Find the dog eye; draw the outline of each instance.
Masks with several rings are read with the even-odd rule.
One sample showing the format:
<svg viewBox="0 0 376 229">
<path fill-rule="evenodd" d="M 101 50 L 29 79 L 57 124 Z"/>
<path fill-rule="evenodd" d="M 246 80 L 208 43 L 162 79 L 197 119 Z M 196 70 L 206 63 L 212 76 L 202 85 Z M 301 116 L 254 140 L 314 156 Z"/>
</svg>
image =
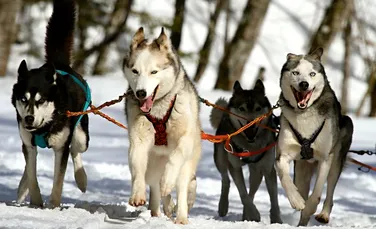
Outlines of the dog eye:
<svg viewBox="0 0 376 229">
<path fill-rule="evenodd" d="M 136 69 L 132 69 L 132 71 L 133 73 L 138 75 L 139 73 Z"/>
<path fill-rule="evenodd" d="M 311 72 L 310 75 L 312 77 L 313 77 L 317 74 L 315 72 Z"/>
<path fill-rule="evenodd" d="M 292 71 L 292 74 L 295 75 L 295 76 L 301 74 L 297 71 Z"/>
<path fill-rule="evenodd" d="M 43 104 L 46 100 L 42 98 L 38 101 L 39 104 Z"/>
<path fill-rule="evenodd" d="M 152 73 L 150 74 L 155 74 L 159 72 L 155 70 L 150 72 Z"/>
<path fill-rule="evenodd" d="M 241 112 L 245 112 L 245 108 L 244 107 L 240 107 L 237 109 Z"/>
<path fill-rule="evenodd" d="M 261 111 L 261 107 L 258 107 L 254 110 L 257 112 Z"/>
<path fill-rule="evenodd" d="M 25 103 L 26 101 L 27 103 L 27 99 L 24 95 L 22 98 L 21 96 L 21 102 Z"/>
</svg>

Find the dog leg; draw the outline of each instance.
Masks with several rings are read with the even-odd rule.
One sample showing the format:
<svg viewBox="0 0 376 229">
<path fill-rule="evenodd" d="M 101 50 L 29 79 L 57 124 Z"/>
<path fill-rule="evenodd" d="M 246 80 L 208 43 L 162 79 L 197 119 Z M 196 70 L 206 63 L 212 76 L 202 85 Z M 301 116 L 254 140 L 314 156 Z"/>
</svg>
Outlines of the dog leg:
<svg viewBox="0 0 376 229">
<path fill-rule="evenodd" d="M 81 154 L 87 150 L 88 140 L 87 134 L 86 134 L 81 126 L 81 122 L 79 125 L 77 125 L 74 131 L 72 139 L 71 148 L 70 148 L 74 170 L 74 175 L 76 183 L 79 189 L 84 193 L 86 192 L 87 184 L 87 176 L 84 168 L 82 163 Z"/>
<path fill-rule="evenodd" d="M 131 196 L 129 200 L 129 204 L 133 206 L 143 206 L 146 202 L 146 184 L 145 177 L 147 169 L 148 159 L 148 154 L 150 147 L 145 146 L 145 142 L 149 139 L 139 139 L 138 137 L 136 142 L 131 136 L 128 158 L 130 170 L 132 178 L 132 191 Z M 151 146 L 150 140 L 148 145 Z"/>
<path fill-rule="evenodd" d="M 160 212 L 160 199 L 161 201 L 160 188 L 158 181 L 156 184 L 150 185 L 150 189 L 149 204 L 149 209 L 151 212 L 151 216 L 154 217 L 159 217 L 161 213 Z"/>
<path fill-rule="evenodd" d="M 217 168 L 220 173 L 222 179 L 221 180 L 222 186 L 220 199 L 218 207 L 218 213 L 220 217 L 222 217 L 227 216 L 229 203 L 228 198 L 230 186 L 230 181 L 228 173 L 228 163 L 229 165 L 227 151 L 226 153 L 223 149 L 223 144 L 215 144 L 214 147 L 214 161 Z"/>
<path fill-rule="evenodd" d="M 27 181 L 29 189 L 31 201 L 30 202 L 32 206 L 43 207 L 43 201 L 41 195 L 40 190 L 37 179 L 36 170 L 37 164 L 36 160 L 37 154 L 37 150 L 35 146 L 26 146 L 26 147 L 28 158 L 26 166 L 27 172 Z"/>
<path fill-rule="evenodd" d="M 177 212 L 175 223 L 178 224 L 188 224 L 188 192 L 189 188 L 193 188 L 194 187 L 189 187 L 191 184 L 193 174 L 194 174 L 192 170 L 193 166 L 191 165 L 192 161 L 190 161 L 185 163 L 180 172 L 180 173 L 177 184 L 177 205 L 176 214 Z"/>
<path fill-rule="evenodd" d="M 319 204 L 323 188 L 328 176 L 329 171 L 331 166 L 333 157 L 333 153 L 332 153 L 328 156 L 327 160 L 319 161 L 318 167 L 318 171 L 315 185 L 313 191 L 311 195 L 306 202 L 306 205 L 301 214 L 300 220 L 298 225 L 301 226 L 305 226 L 307 225 L 311 215 L 313 215 L 317 209 L 317 205 Z"/>
<path fill-rule="evenodd" d="M 280 211 L 278 199 L 278 192 L 277 175 L 274 167 L 272 167 L 272 170 L 268 173 L 264 173 L 266 186 L 270 197 L 271 206 L 270 213 L 270 221 L 272 224 L 275 223 L 283 223 L 280 217 Z"/>
<path fill-rule="evenodd" d="M 244 208 L 243 211 L 243 215 L 249 215 L 252 217 L 252 221 L 260 222 L 260 214 L 253 202 L 254 201 L 254 197 L 261 183 L 263 176 L 260 170 L 258 169 L 256 169 L 255 165 L 251 164 L 249 166 L 249 190 L 249 194 L 248 194 L 253 205 L 254 205 L 254 209 L 250 209 L 254 212 L 247 213 L 246 210 L 248 209 Z"/>
<path fill-rule="evenodd" d="M 69 155 L 69 145 L 67 144 L 61 148 L 54 148 L 55 154 L 54 178 L 53 188 L 51 193 L 50 204 L 52 208 L 59 207 L 61 202 L 61 198 L 62 192 L 65 173 L 66 171 L 67 163 Z"/>
<path fill-rule="evenodd" d="M 188 187 L 188 213 L 192 208 L 196 199 L 196 193 L 197 185 L 196 176 L 194 176 L 191 180 Z"/>
<path fill-rule="evenodd" d="M 298 189 L 298 190 L 300 194 L 304 199 L 306 202 L 308 199 L 310 188 L 310 184 L 314 169 L 316 167 L 317 163 L 310 163 L 306 161 L 302 160 L 298 160 L 294 161 L 294 183 Z"/>
<path fill-rule="evenodd" d="M 251 214 L 257 212 L 257 210 L 251 200 L 251 199 L 248 194 L 246 188 L 243 174 L 242 169 L 242 167 L 236 167 L 236 168 L 231 165 L 230 164 L 229 169 L 230 173 L 238 190 L 242 203 L 244 207 L 243 214 L 243 220 L 254 221 L 261 220 L 258 218 L 261 216 L 253 215 Z"/>
<path fill-rule="evenodd" d="M 18 198 L 17 199 L 17 203 L 22 203 L 25 199 L 29 192 L 27 178 L 27 169 L 26 164 L 24 170 L 23 175 L 19 184 L 17 194 Z M 27 164 L 28 155 L 27 154 L 27 150 L 25 146 L 26 145 L 22 145 L 22 151 L 24 155 L 25 163 Z"/>
<path fill-rule="evenodd" d="M 276 161 L 276 166 L 279 177 L 282 185 L 285 191 L 290 203 L 292 207 L 293 208 L 297 210 L 303 210 L 305 207 L 305 202 L 303 198 L 298 191 L 296 186 L 294 184 L 289 174 L 289 166 L 292 159 L 289 155 L 288 155 L 283 154 L 278 157 Z"/>
<path fill-rule="evenodd" d="M 327 192 L 325 201 L 321 213 L 316 216 L 315 219 L 320 222 L 323 223 L 327 223 L 329 222 L 329 218 L 333 205 L 333 197 L 335 188 L 337 183 L 340 176 L 341 170 L 342 169 L 341 164 L 340 158 L 336 158 L 333 162 L 331 167 L 330 170 L 327 181 Z"/>
</svg>

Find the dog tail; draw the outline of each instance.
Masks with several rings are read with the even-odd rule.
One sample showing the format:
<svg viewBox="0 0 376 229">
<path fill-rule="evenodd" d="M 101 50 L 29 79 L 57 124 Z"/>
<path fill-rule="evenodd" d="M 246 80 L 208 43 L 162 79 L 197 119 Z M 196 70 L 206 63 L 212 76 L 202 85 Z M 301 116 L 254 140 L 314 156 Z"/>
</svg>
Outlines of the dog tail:
<svg viewBox="0 0 376 229">
<path fill-rule="evenodd" d="M 46 61 L 55 64 L 68 65 L 69 67 L 71 60 L 71 54 L 73 46 L 74 36 L 74 31 L 76 16 L 76 6 L 74 0 L 53 0 L 53 11 L 52 15 L 49 20 L 47 27 L 45 43 L 45 50 L 46 54 L 45 57 Z"/>
<path fill-rule="evenodd" d="M 223 115 L 223 111 L 220 110 L 216 108 L 212 108 L 212 110 L 210 116 L 210 121 L 213 128 L 216 129 L 218 128 L 222 119 Z M 228 104 L 227 100 L 224 98 L 219 98 L 216 102 L 215 104 L 218 106 L 225 108 L 227 108 Z"/>
</svg>

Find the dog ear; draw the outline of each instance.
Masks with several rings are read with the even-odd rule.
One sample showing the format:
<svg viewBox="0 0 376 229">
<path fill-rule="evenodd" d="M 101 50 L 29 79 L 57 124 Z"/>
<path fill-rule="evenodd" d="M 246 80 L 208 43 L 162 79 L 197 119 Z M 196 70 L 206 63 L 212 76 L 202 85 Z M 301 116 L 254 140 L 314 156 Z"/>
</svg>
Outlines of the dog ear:
<svg viewBox="0 0 376 229">
<path fill-rule="evenodd" d="M 48 62 L 44 64 L 41 68 L 44 70 L 46 79 L 48 81 L 51 83 L 54 83 L 55 81 L 57 76 L 56 75 L 56 71 L 55 67 L 52 63 Z"/>
<path fill-rule="evenodd" d="M 298 57 L 298 55 L 292 53 L 288 53 L 286 57 L 286 60 L 288 60 Z"/>
<path fill-rule="evenodd" d="M 145 39 L 144 31 L 143 27 L 140 27 L 134 35 L 132 39 L 131 45 L 131 49 L 133 50 L 137 48 Z"/>
<path fill-rule="evenodd" d="M 170 39 L 166 34 L 164 30 L 164 27 L 162 27 L 161 30 L 161 32 L 159 36 L 156 40 L 156 42 L 160 49 L 164 48 L 167 49 L 170 47 L 171 43 Z"/>
<path fill-rule="evenodd" d="M 28 74 L 28 68 L 25 60 L 22 60 L 22 61 L 19 66 L 18 71 L 18 79 L 20 79 L 27 76 Z"/>
<path fill-rule="evenodd" d="M 264 95 L 265 93 L 265 88 L 263 83 L 262 80 L 258 79 L 255 84 L 254 89 L 255 90 L 256 90 L 263 93 Z"/>
<path fill-rule="evenodd" d="M 233 86 L 233 90 L 234 92 L 238 92 L 243 91 L 243 87 L 242 89 L 240 82 L 238 80 L 236 81 L 235 82 Z"/>
<path fill-rule="evenodd" d="M 321 56 L 322 56 L 324 51 L 322 47 L 320 47 L 316 49 L 310 53 L 309 52 L 309 56 L 310 56 L 315 59 L 319 61 L 321 61 Z"/>
</svg>

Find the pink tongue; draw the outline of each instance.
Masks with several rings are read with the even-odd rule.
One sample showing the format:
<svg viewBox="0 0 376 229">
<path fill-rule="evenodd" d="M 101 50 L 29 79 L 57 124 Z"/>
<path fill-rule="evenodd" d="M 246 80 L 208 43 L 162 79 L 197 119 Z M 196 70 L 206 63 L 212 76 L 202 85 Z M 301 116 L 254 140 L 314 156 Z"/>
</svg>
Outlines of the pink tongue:
<svg viewBox="0 0 376 229">
<path fill-rule="evenodd" d="M 145 113 L 151 112 L 149 111 L 151 110 L 153 103 L 152 96 L 149 96 L 149 97 L 142 101 L 140 101 L 140 110 Z"/>
<path fill-rule="evenodd" d="M 304 106 L 307 102 L 310 97 L 311 97 L 312 91 L 308 91 L 310 92 L 303 92 L 300 94 L 298 94 L 299 100 L 301 100 L 297 103 Z"/>
</svg>

